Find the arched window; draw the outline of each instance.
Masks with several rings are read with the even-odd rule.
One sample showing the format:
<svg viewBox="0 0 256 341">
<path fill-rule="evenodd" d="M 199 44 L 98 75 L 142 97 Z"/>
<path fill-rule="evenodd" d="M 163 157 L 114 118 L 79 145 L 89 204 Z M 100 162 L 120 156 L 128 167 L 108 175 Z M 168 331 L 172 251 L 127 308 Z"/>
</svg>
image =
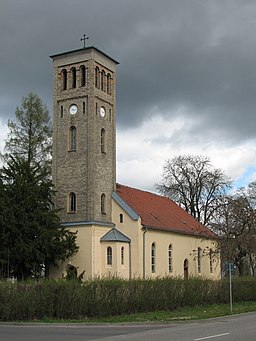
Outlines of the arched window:
<svg viewBox="0 0 256 341">
<path fill-rule="evenodd" d="M 67 71 L 68 70 L 64 69 L 62 71 L 62 88 L 63 90 L 67 90 Z"/>
<path fill-rule="evenodd" d="M 123 214 L 120 214 L 119 218 L 120 216 L 120 223 L 123 223 Z"/>
<path fill-rule="evenodd" d="M 113 248 L 109 247 L 107 249 L 107 265 L 112 265 L 112 249 Z"/>
<path fill-rule="evenodd" d="M 168 263 L 169 273 L 173 272 L 172 271 L 172 244 L 170 244 L 168 248 Z"/>
<path fill-rule="evenodd" d="M 105 91 L 105 79 L 106 75 L 104 70 L 102 70 L 101 77 L 101 90 L 104 91 Z"/>
<path fill-rule="evenodd" d="M 101 130 L 101 153 L 106 153 L 105 142 L 105 130 L 103 127 Z"/>
<path fill-rule="evenodd" d="M 73 192 L 72 191 L 69 195 L 69 211 L 71 212 L 75 212 L 76 210 L 76 194 Z"/>
<path fill-rule="evenodd" d="M 70 264 L 67 266 L 66 273 L 67 271 L 66 279 L 69 280 L 73 280 L 77 278 L 77 268 L 74 266 Z"/>
<path fill-rule="evenodd" d="M 209 265 L 210 273 L 213 273 L 213 253 L 211 249 L 210 248 L 209 255 Z"/>
<path fill-rule="evenodd" d="M 154 273 L 155 273 L 156 259 L 156 250 L 155 243 L 152 243 L 151 248 L 151 272 Z"/>
<path fill-rule="evenodd" d="M 100 71 L 98 67 L 96 67 L 95 70 L 95 84 L 96 88 L 100 88 Z"/>
<path fill-rule="evenodd" d="M 70 128 L 70 138 L 69 136 L 70 144 L 70 151 L 76 151 L 76 146 L 77 134 L 76 127 L 72 126 Z"/>
<path fill-rule="evenodd" d="M 80 68 L 80 83 L 81 87 L 85 86 L 86 82 L 86 70 L 84 65 L 83 64 Z"/>
<path fill-rule="evenodd" d="M 71 71 L 72 83 L 72 88 L 76 88 L 76 69 L 74 66 L 72 69 L 71 67 Z"/>
<path fill-rule="evenodd" d="M 121 247 L 121 265 L 124 265 L 124 247 Z"/>
<path fill-rule="evenodd" d="M 197 263 L 198 273 L 201 273 L 201 249 L 199 246 L 198 248 Z"/>
<path fill-rule="evenodd" d="M 111 75 L 109 72 L 107 75 L 107 93 L 110 94 L 111 94 Z"/>
<path fill-rule="evenodd" d="M 106 213 L 106 209 L 105 204 L 106 197 L 104 193 L 101 195 L 101 213 L 104 214 Z"/>
</svg>

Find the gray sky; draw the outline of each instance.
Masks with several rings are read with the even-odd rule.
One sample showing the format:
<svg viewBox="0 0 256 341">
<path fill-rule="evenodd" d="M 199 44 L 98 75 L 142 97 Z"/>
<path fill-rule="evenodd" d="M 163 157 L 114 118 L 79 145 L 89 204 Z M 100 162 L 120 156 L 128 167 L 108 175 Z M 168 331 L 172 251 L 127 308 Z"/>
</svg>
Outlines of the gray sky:
<svg viewBox="0 0 256 341">
<path fill-rule="evenodd" d="M 255 118 L 256 96 L 256 0 L 242 0 L 58 0 L 0 0 L 0 148 L 3 148 L 7 121 L 13 118 L 16 107 L 20 105 L 22 97 L 32 91 L 38 94 L 51 112 L 53 84 L 51 55 L 82 47 L 80 39 L 85 32 L 90 38 L 88 44 L 98 48 L 120 62 L 117 73 L 117 153 L 117 180 L 125 184 L 146 189 L 153 189 L 154 184 L 160 180 L 164 160 L 180 154 L 198 154 L 210 156 L 213 164 L 242 184 L 256 179 L 256 122 Z"/>
</svg>

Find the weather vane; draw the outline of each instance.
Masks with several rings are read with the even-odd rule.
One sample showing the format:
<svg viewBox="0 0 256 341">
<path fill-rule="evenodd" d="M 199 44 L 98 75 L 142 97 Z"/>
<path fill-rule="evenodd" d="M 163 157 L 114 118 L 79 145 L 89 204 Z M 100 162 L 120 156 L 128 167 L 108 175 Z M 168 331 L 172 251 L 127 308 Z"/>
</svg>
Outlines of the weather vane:
<svg viewBox="0 0 256 341">
<path fill-rule="evenodd" d="M 83 48 L 87 47 L 86 46 L 86 40 L 90 39 L 88 38 L 90 37 L 86 36 L 86 34 L 83 34 L 83 38 L 82 38 L 79 40 L 84 42 L 84 44 Z"/>
</svg>

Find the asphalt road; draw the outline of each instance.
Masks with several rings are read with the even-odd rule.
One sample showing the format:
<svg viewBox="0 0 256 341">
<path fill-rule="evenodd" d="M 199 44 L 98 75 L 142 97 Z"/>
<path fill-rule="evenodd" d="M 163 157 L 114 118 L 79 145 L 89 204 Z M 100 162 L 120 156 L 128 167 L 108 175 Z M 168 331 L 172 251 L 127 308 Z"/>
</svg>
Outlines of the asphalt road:
<svg viewBox="0 0 256 341">
<path fill-rule="evenodd" d="M 201 341 L 205 340 L 222 341 L 256 341 L 256 313 L 249 313 L 247 314 L 237 315 L 207 320 L 190 322 L 177 322 L 166 324 L 121 324 L 109 325 L 63 324 L 0 324 L 0 341 L 54 341 L 88 341 L 117 341 L 121 340 L 158 341 Z"/>
</svg>

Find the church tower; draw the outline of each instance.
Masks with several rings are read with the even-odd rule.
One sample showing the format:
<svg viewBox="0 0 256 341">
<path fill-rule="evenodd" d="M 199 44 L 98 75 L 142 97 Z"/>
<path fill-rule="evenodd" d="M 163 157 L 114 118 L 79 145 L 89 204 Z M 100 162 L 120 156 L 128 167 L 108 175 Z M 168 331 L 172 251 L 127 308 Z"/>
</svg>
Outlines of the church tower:
<svg viewBox="0 0 256 341">
<path fill-rule="evenodd" d="M 95 47 L 84 47 L 84 48 L 50 56 L 54 64 L 54 101 L 53 124 L 53 181 L 56 191 L 56 208 L 60 209 L 60 218 L 63 225 L 70 226 L 77 226 L 87 224 L 106 224 L 111 223 L 111 194 L 115 191 L 116 175 L 116 71 L 117 62 Z"/>
</svg>

